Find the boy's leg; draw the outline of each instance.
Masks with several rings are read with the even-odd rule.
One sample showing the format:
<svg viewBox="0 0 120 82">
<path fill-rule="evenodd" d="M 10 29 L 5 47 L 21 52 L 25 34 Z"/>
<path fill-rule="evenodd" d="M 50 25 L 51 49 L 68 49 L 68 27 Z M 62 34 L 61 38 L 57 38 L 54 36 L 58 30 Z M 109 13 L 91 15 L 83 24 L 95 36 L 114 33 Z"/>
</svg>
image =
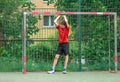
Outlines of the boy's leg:
<svg viewBox="0 0 120 82">
<path fill-rule="evenodd" d="M 65 43 L 64 46 L 63 51 L 65 52 L 63 52 L 65 56 L 63 57 L 65 58 L 64 63 L 64 68 L 63 73 L 66 74 L 67 72 L 66 71 L 68 62 L 69 56 L 69 43 Z"/>
<path fill-rule="evenodd" d="M 54 58 L 53 65 L 52 66 L 52 70 L 47 72 L 50 74 L 53 74 L 55 71 L 55 67 L 57 63 L 58 59 L 60 55 L 58 54 L 56 54 Z"/>
<path fill-rule="evenodd" d="M 68 62 L 69 56 L 70 55 L 65 55 L 64 67 L 63 73 L 66 74 L 67 73 L 66 70 Z"/>
<path fill-rule="evenodd" d="M 64 67 L 65 70 L 67 67 L 69 56 L 70 55 L 65 55 Z"/>
<path fill-rule="evenodd" d="M 53 62 L 52 69 L 54 70 L 57 63 L 58 59 L 60 55 L 58 54 L 56 54 Z"/>
</svg>

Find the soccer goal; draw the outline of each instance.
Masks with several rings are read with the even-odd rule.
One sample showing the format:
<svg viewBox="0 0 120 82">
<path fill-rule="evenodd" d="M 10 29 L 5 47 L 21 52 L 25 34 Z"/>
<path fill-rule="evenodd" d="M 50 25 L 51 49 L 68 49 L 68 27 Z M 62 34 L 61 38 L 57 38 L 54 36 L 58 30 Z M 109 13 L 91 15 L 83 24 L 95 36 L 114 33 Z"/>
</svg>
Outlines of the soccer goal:
<svg viewBox="0 0 120 82">
<path fill-rule="evenodd" d="M 27 38 L 26 40 L 26 35 L 27 21 L 26 23 L 27 19 L 27 15 L 92 15 L 95 16 L 93 15 L 99 16 L 97 15 L 102 15 L 107 16 L 105 15 L 109 16 L 113 16 L 114 20 L 113 18 L 114 32 L 114 57 L 113 55 L 114 59 L 113 57 L 114 61 L 114 72 L 117 72 L 118 64 L 117 66 L 118 61 L 117 52 L 117 13 L 115 12 L 44 12 L 34 11 L 32 12 L 23 12 L 23 34 L 22 32 L 23 36 L 23 43 L 22 44 L 23 46 L 22 53 L 23 51 L 22 56 L 23 66 L 22 71 L 25 75 L 26 71 L 26 57 L 27 59 L 26 52 L 26 44 Z M 112 71 L 110 67 L 111 62 L 110 59 L 110 55 L 111 53 L 108 54 L 109 64 L 108 62 L 109 66 L 109 71 L 111 72 Z"/>
</svg>

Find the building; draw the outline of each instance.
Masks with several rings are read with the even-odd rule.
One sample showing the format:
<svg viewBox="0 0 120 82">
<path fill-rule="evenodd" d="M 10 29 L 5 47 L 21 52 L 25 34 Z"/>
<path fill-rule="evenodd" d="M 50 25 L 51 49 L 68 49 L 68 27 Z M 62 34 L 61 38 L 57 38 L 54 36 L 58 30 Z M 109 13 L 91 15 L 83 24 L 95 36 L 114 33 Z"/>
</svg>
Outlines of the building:
<svg viewBox="0 0 120 82">
<path fill-rule="evenodd" d="M 36 8 L 54 8 L 54 4 L 51 4 L 47 5 L 47 1 L 49 0 L 32 0 L 32 1 L 36 6 Z"/>
<path fill-rule="evenodd" d="M 55 37 L 55 30 L 53 22 L 54 18 L 54 16 L 50 15 L 41 15 L 41 20 L 39 20 L 38 25 L 37 25 L 39 29 L 39 32 L 38 33 L 33 35 L 33 36 L 30 37 L 32 38 L 36 38 L 39 39 L 37 38 L 46 39 L 50 37 Z M 56 11 L 55 6 L 54 8 L 54 4 L 49 4 L 48 6 L 47 1 L 49 0 L 32 0 L 32 4 L 33 2 L 36 6 L 36 11 L 48 11 L 52 12 Z"/>
</svg>

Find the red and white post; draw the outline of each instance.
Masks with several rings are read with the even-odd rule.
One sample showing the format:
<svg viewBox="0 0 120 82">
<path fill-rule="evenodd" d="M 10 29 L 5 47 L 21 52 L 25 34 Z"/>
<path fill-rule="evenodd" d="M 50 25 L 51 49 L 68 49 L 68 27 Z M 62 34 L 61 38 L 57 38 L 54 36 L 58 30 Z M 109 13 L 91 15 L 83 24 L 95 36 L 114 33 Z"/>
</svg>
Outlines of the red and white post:
<svg viewBox="0 0 120 82">
<path fill-rule="evenodd" d="M 22 70 L 23 74 L 26 74 L 27 70 L 26 72 L 26 17 L 27 13 L 25 11 L 23 14 L 24 18 L 23 16 L 23 45 L 22 52 L 23 50 L 22 54 L 23 52 L 22 57 L 23 65 Z"/>
</svg>

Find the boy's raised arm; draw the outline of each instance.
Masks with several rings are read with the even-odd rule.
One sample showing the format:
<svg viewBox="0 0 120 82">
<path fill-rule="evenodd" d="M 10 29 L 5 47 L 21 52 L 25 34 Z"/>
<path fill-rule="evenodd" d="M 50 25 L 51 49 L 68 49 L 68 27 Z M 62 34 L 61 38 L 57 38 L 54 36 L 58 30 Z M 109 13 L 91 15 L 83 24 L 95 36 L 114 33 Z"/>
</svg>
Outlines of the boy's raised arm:
<svg viewBox="0 0 120 82">
<path fill-rule="evenodd" d="M 57 28 L 58 24 L 57 22 L 60 17 L 61 16 L 57 16 L 57 17 L 54 21 L 55 26 L 56 26 Z"/>
</svg>

